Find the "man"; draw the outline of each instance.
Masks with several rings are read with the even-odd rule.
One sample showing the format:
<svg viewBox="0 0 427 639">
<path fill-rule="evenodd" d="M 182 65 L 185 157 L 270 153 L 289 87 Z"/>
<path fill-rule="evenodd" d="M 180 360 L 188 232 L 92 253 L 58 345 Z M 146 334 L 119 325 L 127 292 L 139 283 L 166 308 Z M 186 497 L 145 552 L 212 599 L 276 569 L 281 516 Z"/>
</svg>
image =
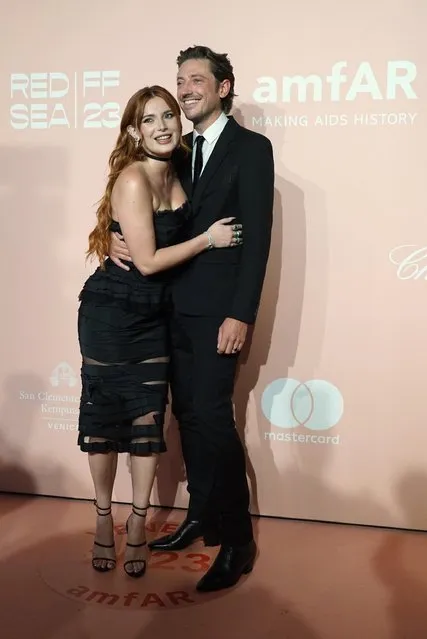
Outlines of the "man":
<svg viewBox="0 0 427 639">
<path fill-rule="evenodd" d="M 185 137 L 192 154 L 177 167 L 180 179 L 192 204 L 191 237 L 199 234 L 217 219 L 233 216 L 243 224 L 243 243 L 241 247 L 203 253 L 179 270 L 173 285 L 173 315 L 171 325 L 172 355 L 172 410 L 178 421 L 190 495 L 187 517 L 175 533 L 152 542 L 149 546 L 155 550 L 173 551 L 185 548 L 203 535 L 206 545 L 221 543 L 219 554 L 209 570 L 197 585 L 199 591 L 219 590 L 233 585 L 253 568 L 256 552 L 249 510 L 249 493 L 246 475 L 244 450 L 235 427 L 232 400 L 238 355 L 244 345 L 249 325 L 255 322 L 265 274 L 270 245 L 274 186 L 274 165 L 271 143 L 266 137 L 243 128 L 228 114 L 232 107 L 235 80 L 232 66 L 226 54 L 219 54 L 204 46 L 196 46 L 180 52 L 178 58 L 177 97 L 184 114 L 194 125 L 194 131 Z M 127 252 L 113 239 L 111 257 L 116 261 Z"/>
</svg>

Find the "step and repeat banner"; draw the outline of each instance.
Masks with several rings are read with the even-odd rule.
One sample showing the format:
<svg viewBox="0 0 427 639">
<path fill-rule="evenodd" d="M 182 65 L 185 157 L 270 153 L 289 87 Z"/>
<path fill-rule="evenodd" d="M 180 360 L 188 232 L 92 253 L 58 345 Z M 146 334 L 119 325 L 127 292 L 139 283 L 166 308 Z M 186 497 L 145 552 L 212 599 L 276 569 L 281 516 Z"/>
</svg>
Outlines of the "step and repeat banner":
<svg viewBox="0 0 427 639">
<path fill-rule="evenodd" d="M 175 92 L 176 58 L 181 49 L 200 43 L 229 54 L 235 69 L 237 96 L 233 113 L 239 123 L 267 136 L 273 143 L 276 166 L 274 225 L 271 253 L 259 317 L 240 367 L 235 396 L 236 419 L 247 450 L 253 513 L 286 517 L 427 529 L 427 410 L 425 389 L 427 290 L 427 50 L 425 44 L 426 5 L 412 0 L 344 2 L 304 0 L 288 5 L 267 0 L 261 6 L 218 0 L 211 15 L 204 14 L 195 0 L 180 6 L 169 1 L 154 13 L 135 0 L 114 3 L 41 0 L 32 4 L 17 0 L 2 16 L 0 108 L 1 137 L 0 160 L 2 311 L 0 373 L 0 490 L 84 498 L 93 497 L 86 456 L 76 446 L 80 380 L 76 322 L 79 290 L 95 264 L 85 264 L 86 239 L 95 221 L 95 206 L 103 191 L 108 157 L 114 145 L 124 104 L 137 89 L 155 82 Z M 187 492 L 176 424 L 168 418 L 168 452 L 161 460 L 152 503 L 187 506 Z M 130 502 L 131 490 L 128 459 L 121 458 L 114 499 Z"/>
</svg>

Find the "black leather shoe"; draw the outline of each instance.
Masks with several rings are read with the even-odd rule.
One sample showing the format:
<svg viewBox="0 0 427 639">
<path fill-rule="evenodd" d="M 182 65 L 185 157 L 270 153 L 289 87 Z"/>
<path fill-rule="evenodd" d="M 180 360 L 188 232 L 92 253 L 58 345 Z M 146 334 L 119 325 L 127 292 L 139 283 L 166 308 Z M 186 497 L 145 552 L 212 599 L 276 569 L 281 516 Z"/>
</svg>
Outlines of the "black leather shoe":
<svg viewBox="0 0 427 639">
<path fill-rule="evenodd" d="M 219 545 L 220 541 L 218 532 L 212 528 L 203 532 L 201 522 L 197 520 L 187 520 L 186 518 L 174 533 L 162 537 L 153 541 L 148 544 L 151 550 L 172 551 L 185 549 L 197 540 L 203 537 L 206 546 L 212 546 Z"/>
<path fill-rule="evenodd" d="M 202 536 L 201 525 L 199 521 L 193 521 L 185 519 L 174 533 L 161 537 L 149 543 L 149 548 L 153 550 L 171 551 L 185 549 Z"/>
<path fill-rule="evenodd" d="M 244 546 L 238 546 L 222 545 L 220 550 L 212 566 L 198 583 L 196 589 L 201 592 L 211 592 L 231 587 L 235 585 L 243 574 L 247 574 L 252 571 L 256 555 L 257 549 L 254 539 Z"/>
</svg>

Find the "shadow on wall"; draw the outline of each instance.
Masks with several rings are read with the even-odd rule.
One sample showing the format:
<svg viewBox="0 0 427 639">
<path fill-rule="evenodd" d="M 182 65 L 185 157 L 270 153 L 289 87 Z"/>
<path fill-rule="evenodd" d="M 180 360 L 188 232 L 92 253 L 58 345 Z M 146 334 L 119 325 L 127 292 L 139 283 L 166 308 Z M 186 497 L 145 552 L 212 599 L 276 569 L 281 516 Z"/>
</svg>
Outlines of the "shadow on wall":
<svg viewBox="0 0 427 639">
<path fill-rule="evenodd" d="M 369 489 L 362 491 L 353 492 L 347 488 L 340 489 L 336 486 L 330 486 L 327 479 L 330 472 L 329 466 L 334 462 L 335 445 L 319 444 L 308 445 L 302 444 L 290 444 L 296 451 L 292 463 L 281 474 L 282 497 L 287 517 L 299 519 L 306 519 L 330 522 L 340 522 L 352 524 L 393 525 L 394 516 L 374 500 Z"/>
<path fill-rule="evenodd" d="M 425 532 L 425 505 L 427 490 L 427 474 L 422 471 L 415 471 L 402 478 L 396 487 L 397 502 L 400 508 L 400 519 L 407 528 L 424 528 L 423 532 L 411 532 L 391 531 L 384 535 L 375 555 L 372 566 L 388 594 L 388 615 L 392 625 L 391 639 L 419 639 L 426 636 L 427 618 L 426 604 L 427 596 L 426 570 L 427 560 L 427 540 Z"/>
<path fill-rule="evenodd" d="M 45 381 L 31 372 L 5 378 L 2 390 L 3 402 L 0 408 L 0 491 L 7 492 L 29 494 L 44 494 L 61 495 L 66 468 L 58 462 L 52 459 L 51 455 L 44 455 L 34 451 L 40 450 L 39 442 L 50 436 L 48 432 L 48 422 L 41 419 L 41 402 L 29 395 L 28 389 L 42 389 Z M 51 486 L 51 493 L 44 488 L 41 492 L 40 487 Z"/>
<path fill-rule="evenodd" d="M 251 443 L 252 464 L 248 454 L 248 469 L 252 492 L 252 512 L 268 515 L 279 515 L 294 518 L 334 521 L 380 525 L 393 525 L 395 518 L 372 499 L 370 490 L 354 494 L 329 486 L 327 479 L 336 448 L 332 445 L 308 445 L 304 443 L 275 441 L 265 435 L 287 432 L 268 423 L 260 408 L 262 394 L 266 385 L 276 379 L 299 376 L 302 383 L 316 376 L 322 356 L 329 291 L 329 268 L 328 217 L 325 192 L 315 184 L 291 172 L 287 165 L 291 144 L 287 145 L 287 131 L 280 127 L 269 127 L 263 130 L 257 125 L 256 129 L 270 138 L 275 150 L 276 178 L 276 192 L 272 246 L 259 315 L 251 341 L 242 360 L 236 387 L 236 409 L 238 426 L 243 440 L 248 409 L 255 412 L 259 430 L 257 446 Z M 236 120 L 250 128 L 254 122 L 264 122 L 263 111 L 257 105 L 242 105 L 236 116 Z M 284 114 L 269 104 L 269 114 L 273 121 Z M 253 392 L 261 380 L 262 387 Z M 303 341 L 300 337 L 304 325 Z"/>
<path fill-rule="evenodd" d="M 297 184 L 283 163 L 283 129 L 261 129 L 257 127 L 257 131 L 269 137 L 273 145 L 275 161 L 275 193 L 271 249 L 257 321 L 242 355 L 237 378 L 235 394 L 236 422 L 241 438 L 245 441 L 246 418 L 250 405 L 258 414 L 260 397 L 250 397 L 258 383 L 261 371 L 268 361 L 272 371 L 279 365 L 276 377 L 286 377 L 288 369 L 294 365 L 299 342 L 306 272 L 306 216 L 303 191 Z M 264 440 L 262 427 L 259 437 L 260 454 L 262 458 L 263 478 L 270 486 L 282 484 L 269 441 Z M 256 472 L 246 447 L 247 465 L 252 497 L 252 512 L 264 514 L 283 514 L 280 509 L 272 513 L 266 513 L 259 501 Z M 253 122 L 263 120 L 263 110 L 255 105 L 241 105 L 234 115 L 240 125 L 253 128 Z M 277 357 L 271 351 L 273 331 L 276 335 L 276 349 L 279 339 L 280 353 Z M 280 315 L 277 307 L 280 298 Z M 262 425 L 262 418 L 258 418 L 258 423 Z"/>
<path fill-rule="evenodd" d="M 236 386 L 236 410 L 239 429 L 243 439 L 248 408 L 256 411 L 259 427 L 258 450 L 251 446 L 251 455 L 257 459 L 256 469 L 248 458 L 248 470 L 251 483 L 253 512 L 271 515 L 280 514 L 287 517 L 328 521 L 340 521 L 348 523 L 425 529 L 426 515 L 423 507 L 427 486 L 426 475 L 414 473 L 403 480 L 398 489 L 403 512 L 401 518 L 386 509 L 374 499 L 369 489 L 353 492 L 328 485 L 329 466 L 333 463 L 336 446 L 276 442 L 265 438 L 265 417 L 261 414 L 260 401 L 265 384 L 280 377 L 294 377 L 293 368 L 304 375 L 303 382 L 315 377 L 322 355 L 329 290 L 328 270 L 329 266 L 328 217 L 325 192 L 316 185 L 291 172 L 287 167 L 288 147 L 284 129 L 271 127 L 261 130 L 258 125 L 256 130 L 268 135 L 275 149 L 276 179 L 276 191 L 272 245 L 260 311 L 251 341 L 242 359 Z M 263 121 L 263 112 L 257 105 L 242 105 L 235 118 L 250 129 L 255 122 Z M 265 497 L 268 491 L 269 512 L 263 503 L 259 503 L 258 486 L 262 481 Z M 268 378 L 253 398 L 253 392 L 268 362 Z M 280 449 L 287 445 L 286 464 L 280 467 Z M 402 624 L 395 638 L 405 635 Z M 299 337 L 304 318 L 303 342 Z M 270 349 L 274 332 L 274 352 Z M 274 431 L 274 425 L 267 428 Z"/>
<path fill-rule="evenodd" d="M 38 402 L 29 402 L 20 401 L 20 393 L 26 388 L 41 386 L 42 380 L 31 373 L 20 376 L 4 378 L 2 387 L 3 402 L 0 408 L 0 491 L 33 494 L 37 493 L 37 480 L 34 473 L 35 469 L 30 459 L 31 452 L 31 440 L 35 435 L 36 426 L 35 422 L 40 409 Z"/>
</svg>

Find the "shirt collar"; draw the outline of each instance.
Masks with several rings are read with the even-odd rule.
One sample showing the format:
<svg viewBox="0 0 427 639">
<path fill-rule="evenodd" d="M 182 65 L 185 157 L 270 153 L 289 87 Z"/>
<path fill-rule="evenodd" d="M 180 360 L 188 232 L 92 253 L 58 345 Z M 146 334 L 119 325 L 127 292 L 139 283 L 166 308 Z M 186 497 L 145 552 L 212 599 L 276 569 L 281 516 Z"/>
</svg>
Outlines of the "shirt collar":
<svg viewBox="0 0 427 639">
<path fill-rule="evenodd" d="M 203 136 L 208 143 L 211 144 L 216 141 L 222 132 L 228 122 L 228 118 L 226 114 L 222 112 L 215 122 L 212 124 L 204 131 Z M 193 134 L 193 145 L 195 142 L 197 137 L 199 137 L 199 135 L 194 129 Z"/>
</svg>

